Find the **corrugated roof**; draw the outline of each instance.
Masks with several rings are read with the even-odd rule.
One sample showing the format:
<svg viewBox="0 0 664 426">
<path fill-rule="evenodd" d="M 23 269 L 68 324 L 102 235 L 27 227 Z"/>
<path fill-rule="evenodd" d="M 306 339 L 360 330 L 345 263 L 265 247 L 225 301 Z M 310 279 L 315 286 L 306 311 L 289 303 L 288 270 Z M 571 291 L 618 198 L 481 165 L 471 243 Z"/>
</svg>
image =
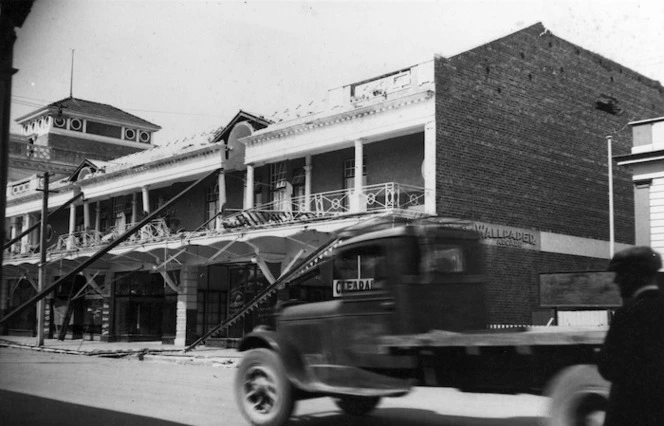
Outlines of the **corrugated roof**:
<svg viewBox="0 0 664 426">
<path fill-rule="evenodd" d="M 109 173 L 143 164 L 148 164 L 156 161 L 173 157 L 206 148 L 217 144 L 213 142 L 214 131 L 209 132 L 204 132 L 198 135 L 171 142 L 161 145 L 157 145 L 152 148 L 114 159 L 105 165 L 105 173 Z"/>
<path fill-rule="evenodd" d="M 63 113 L 69 113 L 73 115 L 81 114 L 119 121 L 136 125 L 137 126 L 149 128 L 155 130 L 161 129 L 161 127 L 134 115 L 121 110 L 111 105 L 70 97 L 52 103 L 39 110 L 30 113 L 15 120 L 20 124 L 24 119 L 33 117 L 38 114 L 42 115 L 43 112 L 58 111 L 62 109 Z"/>
</svg>

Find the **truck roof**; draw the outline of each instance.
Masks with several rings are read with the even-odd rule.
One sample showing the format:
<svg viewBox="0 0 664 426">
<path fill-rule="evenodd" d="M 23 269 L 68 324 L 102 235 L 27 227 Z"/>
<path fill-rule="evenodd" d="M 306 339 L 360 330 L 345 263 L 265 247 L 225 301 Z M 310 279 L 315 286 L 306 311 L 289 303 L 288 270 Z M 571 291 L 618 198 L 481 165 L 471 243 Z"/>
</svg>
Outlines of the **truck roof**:
<svg viewBox="0 0 664 426">
<path fill-rule="evenodd" d="M 475 231 L 472 223 L 470 222 L 453 219 L 434 217 L 430 217 L 412 220 L 402 218 L 388 217 L 386 218 L 376 218 L 381 220 L 377 220 L 344 230 L 339 235 L 344 241 L 340 246 L 366 241 L 408 235 L 417 236 L 434 235 L 440 237 L 446 237 L 452 239 L 479 239 L 479 234 Z"/>
</svg>

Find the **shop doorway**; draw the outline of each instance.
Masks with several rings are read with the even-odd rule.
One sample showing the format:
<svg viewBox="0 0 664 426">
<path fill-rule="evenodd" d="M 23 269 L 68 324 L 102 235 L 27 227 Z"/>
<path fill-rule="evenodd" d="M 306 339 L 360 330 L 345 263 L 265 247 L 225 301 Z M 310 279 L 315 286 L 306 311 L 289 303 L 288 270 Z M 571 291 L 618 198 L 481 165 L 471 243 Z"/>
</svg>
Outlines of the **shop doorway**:
<svg viewBox="0 0 664 426">
<path fill-rule="evenodd" d="M 36 336 L 36 304 L 33 305 L 14 316 L 8 320 L 7 325 L 9 335 L 30 336 Z M 36 291 L 32 284 L 26 279 L 19 279 L 6 282 L 9 286 L 8 312 L 12 312 L 31 298 L 36 295 Z"/>
<path fill-rule="evenodd" d="M 199 282 L 197 320 L 197 335 L 201 336 L 239 311 L 262 290 L 268 285 L 267 279 L 256 264 L 232 264 L 228 265 L 213 265 L 209 266 Z M 241 338 L 259 324 L 272 324 L 273 308 L 276 301 L 276 295 L 273 299 L 261 304 L 259 308 L 246 315 L 216 337 L 227 338 Z M 273 274 L 278 274 L 279 265 L 274 263 Z"/>
<path fill-rule="evenodd" d="M 134 271 L 117 274 L 114 289 L 114 335 L 117 340 L 126 341 L 153 341 L 166 339 L 166 343 L 174 339 L 175 335 L 177 294 L 170 287 L 165 286 L 163 277 L 159 274 L 153 274 L 146 271 Z"/>
</svg>

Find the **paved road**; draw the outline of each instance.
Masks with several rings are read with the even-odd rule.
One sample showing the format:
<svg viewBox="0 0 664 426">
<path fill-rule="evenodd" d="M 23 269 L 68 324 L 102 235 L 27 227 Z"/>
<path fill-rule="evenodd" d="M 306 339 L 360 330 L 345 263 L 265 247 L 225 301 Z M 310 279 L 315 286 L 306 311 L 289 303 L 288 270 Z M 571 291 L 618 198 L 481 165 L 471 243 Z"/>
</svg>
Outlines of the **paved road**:
<svg viewBox="0 0 664 426">
<path fill-rule="evenodd" d="M 0 423 L 11 425 L 138 425 L 157 426 L 180 425 L 209 425 L 246 426 L 236 407 L 231 390 L 235 369 L 228 368 L 139 361 L 135 359 L 109 359 L 7 348 L 0 348 Z M 534 426 L 540 424 L 540 417 L 546 410 L 546 399 L 527 395 L 512 396 L 464 394 L 450 389 L 417 388 L 407 397 L 385 400 L 370 417 L 359 419 L 342 414 L 329 398 L 301 401 L 291 422 L 298 426 L 334 426 L 338 425 L 359 426 L 426 426 L 430 425 L 459 426 Z"/>
</svg>

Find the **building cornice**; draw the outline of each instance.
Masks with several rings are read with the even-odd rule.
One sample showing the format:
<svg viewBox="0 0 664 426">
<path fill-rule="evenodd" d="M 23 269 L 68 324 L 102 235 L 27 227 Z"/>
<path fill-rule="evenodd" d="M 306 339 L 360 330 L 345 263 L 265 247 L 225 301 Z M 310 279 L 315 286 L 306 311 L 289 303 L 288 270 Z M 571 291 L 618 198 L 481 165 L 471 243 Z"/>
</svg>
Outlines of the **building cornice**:
<svg viewBox="0 0 664 426">
<path fill-rule="evenodd" d="M 249 146 L 256 145 L 262 143 L 298 134 L 312 130 L 330 126 L 368 116 L 382 113 L 388 111 L 423 102 L 433 97 L 434 93 L 431 89 L 413 94 L 401 97 L 395 100 L 372 103 L 369 105 L 359 106 L 354 109 L 345 111 L 341 113 L 319 118 L 270 131 L 269 127 L 255 135 L 244 138 L 240 141 Z M 357 102 L 356 105 L 372 101 Z"/>
</svg>

